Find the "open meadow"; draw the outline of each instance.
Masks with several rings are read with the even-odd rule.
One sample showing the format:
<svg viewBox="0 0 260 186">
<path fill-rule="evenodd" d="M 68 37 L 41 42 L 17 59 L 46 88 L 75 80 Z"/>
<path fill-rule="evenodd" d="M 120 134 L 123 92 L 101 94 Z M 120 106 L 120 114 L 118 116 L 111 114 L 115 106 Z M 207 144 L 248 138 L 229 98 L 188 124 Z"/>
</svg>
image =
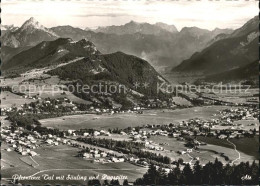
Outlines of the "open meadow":
<svg viewBox="0 0 260 186">
<path fill-rule="evenodd" d="M 56 118 L 52 118 L 40 120 L 40 122 L 43 126 L 55 128 L 58 128 L 62 130 L 75 129 L 75 130 L 85 128 L 103 129 L 114 128 L 123 128 L 141 126 L 148 124 L 161 124 L 159 125 L 174 123 L 194 118 L 209 119 L 217 118 L 213 115 L 226 108 L 228 108 L 224 106 L 208 106 L 204 107 L 197 107 L 180 109 L 172 110 L 167 109 L 157 110 L 145 110 L 143 114 L 128 113 L 112 114 L 114 115 L 106 114 L 101 115 L 89 114 L 81 115 L 65 116 Z"/>
<path fill-rule="evenodd" d="M 205 97 L 212 99 L 228 102 L 236 104 L 247 103 L 254 104 L 258 104 L 259 102 L 259 89 L 257 88 L 253 88 L 249 89 L 244 89 L 238 90 L 240 89 L 228 90 L 215 90 L 214 93 L 212 91 L 211 93 L 205 92 L 202 91 L 202 96 Z"/>
<path fill-rule="evenodd" d="M 259 136 L 254 136 L 256 137 L 250 138 L 231 139 L 229 141 L 235 144 L 238 151 L 242 152 L 250 156 L 254 157 L 255 161 L 259 159 Z M 231 149 L 235 148 L 229 143 L 225 140 L 216 139 L 215 137 L 207 137 L 197 136 L 198 140 L 205 142 L 209 144 L 225 147 Z"/>
<path fill-rule="evenodd" d="M 32 102 L 35 100 L 30 99 L 22 98 L 24 97 L 15 94 L 8 91 L 1 91 L 1 97 L 0 95 L 1 100 L 1 104 L 0 107 L 3 108 L 11 108 L 13 106 L 20 108 L 22 104 L 28 103 L 27 104 Z"/>
<path fill-rule="evenodd" d="M 165 150 L 163 151 L 150 151 L 170 157 L 173 160 L 177 160 L 180 158 L 184 160 L 184 162 L 188 162 L 195 163 L 196 160 L 192 160 L 192 158 L 197 158 L 198 156 L 200 163 L 205 164 L 210 161 L 214 162 L 216 157 L 224 163 L 229 163 L 233 161 L 238 160 L 233 163 L 239 163 L 243 161 L 248 161 L 252 162 L 256 158 L 251 154 L 247 154 L 243 151 L 242 153 L 240 150 L 241 148 L 237 149 L 239 150 L 241 155 L 240 159 L 238 159 L 237 158 L 239 157 L 237 152 L 235 151 L 233 146 L 228 143 L 227 142 L 227 146 L 209 143 L 210 144 L 199 146 L 199 150 L 194 150 L 190 153 L 183 154 L 176 153 L 179 151 L 186 151 L 188 147 L 185 147 L 185 143 L 183 141 L 179 141 L 175 138 L 171 138 L 163 136 L 153 136 L 148 140 L 152 140 L 154 142 L 163 144 L 164 143 L 168 144 L 163 146 Z M 230 161 L 225 161 L 224 156 L 228 156 L 229 160 Z M 216 139 L 220 142 L 224 140 Z M 225 154 L 221 156 L 221 153 Z M 217 141 L 215 142 L 218 143 Z"/>
</svg>

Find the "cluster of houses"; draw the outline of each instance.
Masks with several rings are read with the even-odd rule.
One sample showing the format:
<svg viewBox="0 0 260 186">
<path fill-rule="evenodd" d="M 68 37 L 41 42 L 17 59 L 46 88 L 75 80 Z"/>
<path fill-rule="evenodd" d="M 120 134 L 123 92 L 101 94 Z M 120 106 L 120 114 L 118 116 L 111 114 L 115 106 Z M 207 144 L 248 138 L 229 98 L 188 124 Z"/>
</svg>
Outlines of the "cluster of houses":
<svg viewBox="0 0 260 186">
<path fill-rule="evenodd" d="M 151 150 L 162 151 L 165 149 L 161 146 L 159 145 L 161 144 L 157 144 L 152 141 L 146 141 L 145 144 L 145 148 Z"/>
<path fill-rule="evenodd" d="M 254 132 L 251 130 L 247 131 L 241 130 L 243 131 L 239 130 L 241 131 L 237 130 L 235 130 L 230 133 L 232 134 L 222 134 L 222 133 L 218 135 L 217 134 L 217 138 L 221 139 L 225 139 L 230 138 L 228 139 L 237 138 L 242 138 L 246 136 L 250 136 L 254 135 Z M 259 134 L 259 131 L 256 131 L 256 134 Z"/>
<path fill-rule="evenodd" d="M 4 116 L 6 115 L 6 113 L 14 111 L 16 108 L 12 107 L 4 107 L 2 108 L 1 109 L 1 115 Z"/>
<path fill-rule="evenodd" d="M 93 136 L 111 136 L 110 132 L 103 130 L 99 130 L 101 131 L 94 131 Z M 86 136 L 86 133 L 84 133 L 84 136 Z"/>
<path fill-rule="evenodd" d="M 18 114 L 20 115 L 31 114 L 42 114 L 54 111 L 69 112 L 73 112 L 78 111 L 78 107 L 73 102 L 66 98 L 61 98 L 53 99 L 47 98 L 43 100 L 38 99 L 36 102 L 33 102 L 29 104 L 24 104 L 20 105 L 20 108 L 14 107 L 5 108 L 1 108 L 1 111 L 2 115 L 6 115 L 6 113 L 18 110 Z"/>
<path fill-rule="evenodd" d="M 129 135 L 131 139 L 133 139 L 135 141 L 146 141 L 148 138 L 148 136 L 157 135 L 166 136 L 170 135 L 168 134 L 170 133 L 164 130 L 159 129 L 155 130 L 139 130 L 138 132 L 134 129 L 136 128 L 132 128 L 132 130 L 127 134 L 125 132 L 121 131 L 120 134 L 122 135 Z"/>
<path fill-rule="evenodd" d="M 31 96 L 27 95 L 23 95 L 22 98 L 36 100 L 41 100 L 41 97 L 37 96 L 38 95 Z"/>
<path fill-rule="evenodd" d="M 88 152 L 85 152 L 80 155 L 81 156 L 86 159 L 93 159 L 93 162 L 96 163 L 110 163 L 114 162 L 112 163 L 124 162 L 125 160 L 125 158 L 123 157 L 118 157 L 113 154 L 108 153 L 100 150 L 96 150 L 92 149 Z"/>
<path fill-rule="evenodd" d="M 148 162 L 144 159 L 142 159 L 134 157 L 130 157 L 126 159 L 129 161 L 127 162 L 129 162 L 136 165 L 147 167 L 149 166 Z"/>
<path fill-rule="evenodd" d="M 39 140 L 35 138 L 36 137 L 31 135 L 25 136 L 21 136 L 22 133 L 23 135 L 23 130 L 20 128 L 12 132 L 10 128 L 10 127 L 5 126 L 7 127 L 3 127 L 1 131 L 1 135 L 2 139 L 10 146 L 5 150 L 8 152 L 13 151 L 13 150 L 21 154 L 22 155 L 26 155 L 35 156 L 38 154 L 32 149 L 35 149 L 39 147 Z M 34 133 L 37 134 L 37 132 Z"/>
<path fill-rule="evenodd" d="M 124 162 L 126 159 L 122 154 L 116 153 L 113 152 L 108 150 L 106 151 L 99 149 L 91 147 L 86 147 L 88 148 L 85 148 L 81 151 L 79 152 L 78 157 L 81 157 L 85 159 L 91 160 L 95 163 L 113 163 Z M 73 144 L 76 146 L 78 146 L 78 144 Z"/>
<path fill-rule="evenodd" d="M 31 112 L 39 114 L 47 111 L 50 109 L 55 110 L 59 110 L 67 112 L 68 109 L 70 109 L 70 111 L 75 111 L 78 109 L 76 105 L 73 102 L 66 98 L 61 98 L 53 99 L 47 98 L 39 102 L 39 101 L 34 103 L 28 104 L 30 105 L 26 104 L 22 105 L 23 110 L 29 112 Z"/>
<path fill-rule="evenodd" d="M 116 114 L 121 114 L 128 113 L 132 114 L 134 113 L 141 114 L 144 112 L 142 111 L 146 109 L 146 108 L 138 106 L 134 106 L 132 109 L 124 110 L 119 109 L 121 108 L 115 107 L 108 109 L 110 108 L 102 108 L 102 109 L 97 107 L 91 106 L 87 111 L 90 113 L 100 114 L 104 114 L 106 113 L 111 115 Z"/>
<path fill-rule="evenodd" d="M 215 119 L 205 120 L 197 118 L 179 122 L 180 123 L 165 125 L 146 125 L 141 128 L 147 128 L 147 130 L 136 130 L 134 127 L 127 131 L 123 130 L 119 132 L 120 135 L 127 136 L 134 141 L 141 142 L 145 144 L 146 149 L 159 151 L 163 151 L 164 149 L 161 144 L 157 144 L 149 140 L 150 136 L 166 136 L 176 138 L 179 140 L 184 141 L 186 136 L 214 136 L 220 139 L 233 138 L 241 138 L 247 136 L 260 134 L 258 129 L 255 134 L 252 130 L 245 130 L 243 125 L 232 121 L 236 120 L 253 117 L 255 119 L 259 115 L 256 108 L 232 108 L 221 111 L 219 119 Z M 86 137 L 95 136 L 109 136 L 114 135 L 109 132 L 104 130 L 99 131 L 95 130 L 93 134 L 86 132 L 82 135 Z M 228 131 L 228 134 L 225 133 Z M 229 126 L 229 128 L 226 127 Z"/>
<path fill-rule="evenodd" d="M 49 134 L 47 135 L 42 135 L 42 138 L 46 144 L 52 146 L 52 145 L 54 146 L 58 146 L 60 144 L 64 144 L 71 145 L 70 141 L 66 139 L 62 139 L 62 138 L 56 136 L 56 135 Z"/>
<path fill-rule="evenodd" d="M 90 137 L 105 136 L 111 136 L 111 133 L 108 131 L 101 129 L 103 130 L 91 130 L 91 132 L 89 131 L 81 131 L 69 129 L 67 132 L 68 135 L 73 136 L 79 136 Z"/>
<path fill-rule="evenodd" d="M 124 162 L 126 161 L 136 165 L 147 167 L 150 165 L 144 160 L 146 159 L 142 159 L 135 157 L 130 156 L 128 157 L 124 156 L 115 154 L 114 153 L 106 152 L 92 148 L 88 149 L 90 150 L 85 150 L 82 152 L 80 152 L 78 156 L 84 158 L 84 159 L 93 160 L 94 163 L 117 163 Z"/>
<path fill-rule="evenodd" d="M 257 120 L 259 117 L 259 110 L 256 108 L 248 107 L 244 107 L 242 108 L 232 108 L 226 109 L 220 112 L 221 118 L 223 120 L 227 120 L 227 122 L 231 122 L 233 120 Z"/>
</svg>

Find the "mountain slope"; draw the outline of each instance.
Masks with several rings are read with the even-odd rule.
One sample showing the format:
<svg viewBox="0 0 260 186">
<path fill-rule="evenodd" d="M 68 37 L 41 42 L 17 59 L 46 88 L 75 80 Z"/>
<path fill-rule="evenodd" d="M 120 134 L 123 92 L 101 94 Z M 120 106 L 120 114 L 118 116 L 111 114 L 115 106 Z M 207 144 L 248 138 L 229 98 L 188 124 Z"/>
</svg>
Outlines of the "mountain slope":
<svg viewBox="0 0 260 186">
<path fill-rule="evenodd" d="M 58 37 L 55 33 L 43 26 L 33 18 L 31 18 L 25 22 L 21 27 L 13 31 L 8 32 L 2 36 L 2 45 L 6 46 L 15 47 L 33 46 L 37 44 L 42 41 L 47 41 L 56 39 Z"/>
<path fill-rule="evenodd" d="M 127 55 L 121 52 L 111 54 L 99 55 L 95 60 L 91 57 L 87 57 L 73 63 L 48 71 L 48 74 L 60 77 L 59 78 L 68 82 L 69 87 L 74 87 L 71 91 L 78 97 L 102 105 L 106 105 L 111 102 L 121 105 L 125 108 L 129 108 L 137 104 L 144 104 L 142 97 L 145 96 L 149 98 L 159 97 L 162 93 L 157 94 L 157 83 L 167 82 L 154 69 L 148 62 L 134 56 Z M 163 94 L 162 98 L 167 100 L 167 95 Z M 135 86 L 136 82 L 140 86 Z M 143 86 L 147 83 L 147 87 Z"/>
<path fill-rule="evenodd" d="M 259 71 L 259 64 L 258 60 L 244 66 L 239 67 L 239 68 L 217 74 L 206 76 L 204 80 L 206 81 L 210 81 L 215 82 L 220 81 L 224 82 L 229 81 L 236 81 L 249 80 L 258 81 Z"/>
<path fill-rule="evenodd" d="M 158 74 L 152 66 L 146 61 L 137 57 L 125 54 L 121 52 L 116 52 L 116 53 L 104 55 L 103 56 L 106 62 L 104 65 L 108 70 L 109 71 L 114 73 L 119 79 L 120 77 L 119 81 L 123 81 L 127 84 L 132 85 L 137 82 L 142 83 L 148 83 L 153 86 L 156 85 L 157 82 L 166 81 L 162 76 Z"/>
<path fill-rule="evenodd" d="M 45 41 L 25 51 L 23 51 L 13 57 L 7 62 L 3 63 L 2 68 L 3 72 L 18 69 L 22 67 L 31 67 L 29 68 L 36 67 L 45 66 L 56 63 L 60 63 L 75 59 L 75 57 L 87 57 L 96 55 L 100 54 L 92 43 L 84 39 L 77 42 L 72 41 L 71 39 L 65 38 L 60 38 L 54 41 Z"/>
<path fill-rule="evenodd" d="M 225 39 L 222 39 L 214 43 L 202 51 L 191 56 L 191 59 L 185 60 L 179 65 L 172 70 L 175 71 L 196 73 L 198 72 L 208 74 L 212 74 L 219 73 L 243 66 L 248 64 L 258 59 L 258 24 L 254 24 L 254 30 L 252 25 L 247 29 L 248 22 L 242 27 L 243 33 L 248 33 L 241 36 L 241 28 L 233 32 L 237 34 L 231 34 L 231 36 Z M 234 35 L 238 36 L 240 37 L 234 37 Z"/>
<path fill-rule="evenodd" d="M 234 31 L 229 37 L 239 37 L 244 35 L 248 35 L 253 32 L 257 32 L 259 28 L 257 27 L 259 23 L 259 18 L 260 17 L 256 16 L 255 17 L 246 22 L 242 27 Z"/>
<path fill-rule="evenodd" d="M 7 46 L 2 46 L 1 49 L 1 64 L 3 65 L 5 63 L 14 56 L 21 52 L 30 48 L 31 47 L 20 47 L 14 48 Z"/>
<path fill-rule="evenodd" d="M 144 105 L 147 98 L 160 98 L 167 101 L 170 95 L 161 92 L 157 93 L 157 83 L 168 83 L 148 62 L 137 57 L 118 52 L 111 54 L 103 54 L 99 52 L 93 43 L 84 39 L 75 42 L 68 38 L 60 38 L 54 41 L 45 41 L 27 50 L 21 52 L 14 56 L 6 63 L 1 66 L 5 76 L 16 75 L 27 72 L 33 69 L 38 72 L 30 74 L 30 78 L 35 77 L 58 76 L 65 91 L 66 87 L 76 96 L 90 102 L 95 106 L 99 106 L 99 108 L 110 108 L 120 105 L 125 109 L 131 108 L 135 105 Z M 42 70 L 37 70 L 37 68 L 45 68 Z M 90 88 L 86 90 L 86 86 Z M 83 90 L 83 84 L 85 88 Z"/>
<path fill-rule="evenodd" d="M 139 92 L 146 95 L 155 95 L 157 90 L 156 87 L 158 82 L 159 83 L 167 82 L 162 76 L 155 71 L 155 70 L 148 62 L 134 56 L 128 55 L 121 52 L 116 52 L 116 53 L 104 55 L 100 55 L 95 59 L 88 57 L 74 63 L 57 68 L 49 72 L 49 74 L 54 75 L 58 75 L 61 79 L 65 79 L 81 81 L 84 84 L 93 85 L 93 84 L 97 85 L 99 81 L 105 84 L 109 84 L 113 83 L 123 85 L 131 89 Z M 135 83 L 139 83 L 140 87 L 134 87 Z M 143 83 L 147 83 L 148 87 L 142 87 Z"/>
<path fill-rule="evenodd" d="M 149 87 L 141 88 L 143 87 L 138 87 L 138 91 L 145 94 L 156 94 L 156 89 L 157 83 L 167 82 L 161 75 L 157 73 L 153 67 L 146 61 L 137 57 L 118 52 L 111 54 L 103 54 L 99 52 L 93 43 L 85 39 L 75 42 L 68 38 L 60 38 L 54 41 L 45 41 L 27 50 L 21 52 L 13 57 L 6 63 L 2 64 L 2 70 L 4 74 L 13 73 L 21 73 L 34 68 L 51 66 L 59 64 L 65 64 L 48 72 L 52 75 L 58 75 L 61 79 L 80 80 L 85 84 L 92 84 L 96 82 L 103 81 L 110 83 L 119 83 L 126 86 L 131 89 L 134 89 L 134 85 L 137 81 L 140 84 L 148 83 Z M 66 63 L 71 61 L 75 61 L 72 63 Z"/>
</svg>

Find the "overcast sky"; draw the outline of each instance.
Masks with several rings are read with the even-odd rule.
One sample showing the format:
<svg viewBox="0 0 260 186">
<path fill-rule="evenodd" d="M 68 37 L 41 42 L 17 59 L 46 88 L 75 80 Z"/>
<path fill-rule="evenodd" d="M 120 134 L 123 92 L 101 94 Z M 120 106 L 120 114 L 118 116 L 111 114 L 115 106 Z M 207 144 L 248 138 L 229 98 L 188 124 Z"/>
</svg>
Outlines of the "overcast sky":
<svg viewBox="0 0 260 186">
<path fill-rule="evenodd" d="M 252 18 L 258 14 L 258 1 L 254 0 L 228 0 L 221 0 L 217 1 L 203 0 L 198 1 L 196 0 L 166 0 L 162 1 L 154 0 L 82 0 L 26 0 L 2 0 L 1 6 L 2 10 L 1 16 L 2 20 L 2 24 L 13 24 L 20 27 L 22 23 L 31 17 L 33 17 L 46 27 L 49 27 L 61 25 L 69 25 L 82 28 L 89 27 L 91 28 L 99 26 L 117 25 L 121 25 L 133 20 L 137 22 L 146 22 L 151 23 L 162 22 L 175 25 L 179 30 L 183 27 L 187 26 L 188 27 L 195 26 L 211 30 L 217 27 L 220 28 L 237 28 L 243 25 L 248 20 Z"/>
</svg>

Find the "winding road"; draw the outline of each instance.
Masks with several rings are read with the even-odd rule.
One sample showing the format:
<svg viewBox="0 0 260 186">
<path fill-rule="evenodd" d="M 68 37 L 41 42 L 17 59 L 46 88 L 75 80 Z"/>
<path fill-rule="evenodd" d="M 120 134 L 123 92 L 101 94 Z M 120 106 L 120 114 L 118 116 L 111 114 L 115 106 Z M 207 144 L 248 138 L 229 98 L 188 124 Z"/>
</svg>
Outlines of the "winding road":
<svg viewBox="0 0 260 186">
<path fill-rule="evenodd" d="M 236 159 L 232 161 L 232 164 L 235 164 L 233 163 L 241 159 L 241 155 L 239 151 L 237 149 L 235 144 L 231 142 L 227 139 L 227 143 L 228 142 L 235 147 L 234 148 L 234 149 L 238 155 L 238 159 L 237 157 Z"/>
</svg>

